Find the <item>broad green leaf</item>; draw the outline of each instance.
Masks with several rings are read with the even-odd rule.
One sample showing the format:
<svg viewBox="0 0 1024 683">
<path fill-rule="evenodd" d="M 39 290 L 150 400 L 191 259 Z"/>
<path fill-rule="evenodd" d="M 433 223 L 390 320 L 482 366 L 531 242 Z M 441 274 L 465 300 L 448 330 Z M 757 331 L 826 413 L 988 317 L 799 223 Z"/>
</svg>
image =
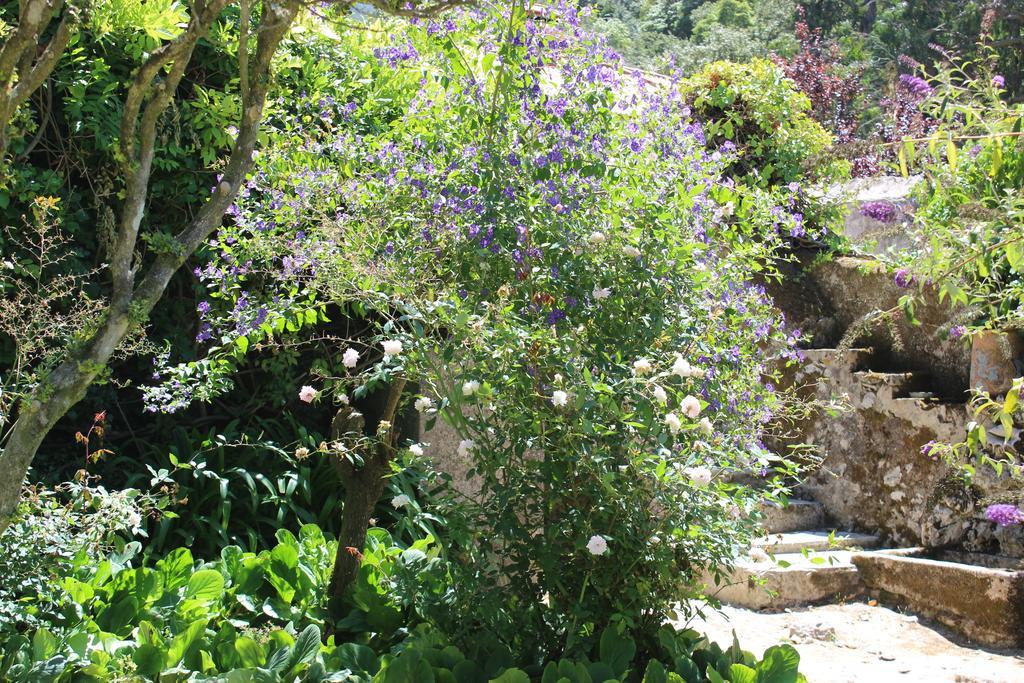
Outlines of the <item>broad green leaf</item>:
<svg viewBox="0 0 1024 683">
<path fill-rule="evenodd" d="M 635 642 L 627 635 L 621 634 L 615 626 L 608 626 L 602 634 L 599 643 L 599 656 L 601 661 L 609 665 L 617 675 L 621 676 L 629 667 L 636 652 Z"/>
<path fill-rule="evenodd" d="M 757 665 L 757 683 L 796 683 L 800 658 L 798 653 L 791 645 L 773 646 L 765 651 L 762 661 Z"/>
<path fill-rule="evenodd" d="M 208 569 L 195 572 L 189 579 L 184 597 L 208 603 L 221 598 L 224 593 L 224 578 L 218 571 Z"/>
<path fill-rule="evenodd" d="M 254 640 L 246 636 L 241 636 L 234 642 L 234 647 L 240 658 L 243 666 L 253 668 L 262 667 L 266 660 L 266 655 L 262 647 Z"/>
</svg>

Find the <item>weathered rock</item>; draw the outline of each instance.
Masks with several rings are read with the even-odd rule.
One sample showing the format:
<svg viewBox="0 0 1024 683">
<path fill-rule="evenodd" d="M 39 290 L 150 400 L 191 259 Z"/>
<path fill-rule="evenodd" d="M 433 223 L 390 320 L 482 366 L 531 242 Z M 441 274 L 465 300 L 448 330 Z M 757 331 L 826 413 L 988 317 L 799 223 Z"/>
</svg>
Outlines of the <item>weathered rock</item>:
<svg viewBox="0 0 1024 683">
<path fill-rule="evenodd" d="M 863 588 L 856 568 L 850 560 L 854 554 L 849 551 L 828 551 L 805 556 L 801 553 L 776 554 L 773 560 L 758 562 L 748 559 L 740 560 L 728 578 L 721 586 L 716 586 L 710 577 L 705 577 L 705 593 L 726 604 L 754 609 L 780 609 L 846 599 L 860 594 Z"/>
<path fill-rule="evenodd" d="M 988 555 L 988 563 L 998 566 L 983 566 L 927 558 L 922 549 L 901 549 L 860 554 L 852 559 L 868 588 L 879 595 L 881 599 L 899 604 L 944 623 L 977 643 L 998 647 L 1024 647 L 1024 569 L 999 567 L 1003 562 Z"/>
<path fill-rule="evenodd" d="M 763 526 L 768 533 L 782 533 L 796 531 L 804 529 L 816 529 L 822 527 L 824 523 L 824 513 L 822 505 L 814 501 L 791 499 L 785 505 L 769 502 L 762 503 Z"/>
<path fill-rule="evenodd" d="M 878 254 L 910 246 L 913 242 L 911 227 L 913 210 L 917 207 L 912 198 L 913 189 L 920 181 L 920 177 L 881 176 L 881 177 L 855 179 L 838 190 L 847 198 L 844 234 L 860 250 Z M 860 211 L 867 204 L 885 204 L 894 211 L 891 220 L 881 221 Z"/>
</svg>

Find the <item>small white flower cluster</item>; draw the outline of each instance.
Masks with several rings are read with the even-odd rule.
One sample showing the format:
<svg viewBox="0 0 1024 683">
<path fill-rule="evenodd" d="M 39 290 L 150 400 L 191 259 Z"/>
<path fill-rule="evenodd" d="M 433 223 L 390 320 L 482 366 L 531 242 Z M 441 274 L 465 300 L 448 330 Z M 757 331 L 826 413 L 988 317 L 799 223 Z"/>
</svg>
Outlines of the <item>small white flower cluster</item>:
<svg viewBox="0 0 1024 683">
<path fill-rule="evenodd" d="M 434 405 L 433 401 L 430 397 L 420 396 L 414 402 L 414 408 L 421 413 L 425 413 L 431 410 Z"/>
<path fill-rule="evenodd" d="M 423 456 L 425 452 L 423 446 L 418 443 L 414 443 L 409 446 L 408 450 L 414 455 L 418 457 Z"/>
</svg>

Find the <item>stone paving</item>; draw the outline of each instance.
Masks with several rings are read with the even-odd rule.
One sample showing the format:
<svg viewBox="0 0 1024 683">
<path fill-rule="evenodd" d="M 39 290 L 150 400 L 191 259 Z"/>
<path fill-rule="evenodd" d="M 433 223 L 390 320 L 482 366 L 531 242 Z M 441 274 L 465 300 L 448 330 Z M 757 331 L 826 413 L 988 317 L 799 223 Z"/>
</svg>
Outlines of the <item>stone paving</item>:
<svg viewBox="0 0 1024 683">
<path fill-rule="evenodd" d="M 1024 683 L 1024 652 L 976 648 L 937 624 L 885 607 L 863 602 L 852 602 L 773 613 L 757 612 L 726 606 L 721 613 L 709 612 L 705 619 L 691 621 L 688 626 L 707 633 L 709 638 L 724 645 L 731 642 L 734 629 L 743 649 L 759 654 L 772 645 L 785 642 L 793 644 L 801 654 L 801 671 L 812 683 Z"/>
</svg>

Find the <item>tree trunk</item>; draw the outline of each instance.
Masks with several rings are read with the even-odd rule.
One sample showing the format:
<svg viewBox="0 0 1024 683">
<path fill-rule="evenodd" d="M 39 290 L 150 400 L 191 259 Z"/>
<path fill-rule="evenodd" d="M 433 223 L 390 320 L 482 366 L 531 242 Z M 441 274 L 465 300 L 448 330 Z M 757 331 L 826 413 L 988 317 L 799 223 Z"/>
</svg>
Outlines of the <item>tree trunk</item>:
<svg viewBox="0 0 1024 683">
<path fill-rule="evenodd" d="M 334 598 L 341 597 L 358 576 L 365 544 L 367 532 L 374 508 L 384 489 L 389 462 L 375 458 L 354 476 L 350 477 L 345 486 L 345 497 L 334 567 L 332 573 L 329 586 L 329 597 Z"/>
<path fill-rule="evenodd" d="M 128 313 L 108 310 L 106 321 L 80 356 L 63 361 L 19 406 L 19 412 L 0 457 L 0 534 L 5 529 L 18 505 L 22 485 L 36 451 L 47 434 L 65 413 L 83 398 L 88 388 L 113 354 L 129 329 Z"/>
<path fill-rule="evenodd" d="M 345 496 L 335 561 L 328 589 L 330 598 L 341 598 L 358 575 L 370 520 L 375 506 L 383 491 L 395 452 L 395 443 L 401 430 L 394 422 L 406 382 L 405 378 L 398 378 L 390 385 L 381 420 L 390 423 L 391 427 L 386 434 L 380 436 L 374 451 L 366 455 L 362 466 L 357 466 L 341 452 L 334 456 L 334 465 L 345 490 Z M 348 405 L 339 411 L 332 424 L 332 439 L 342 442 L 346 434 L 362 437 L 365 423 L 362 416 Z"/>
</svg>

